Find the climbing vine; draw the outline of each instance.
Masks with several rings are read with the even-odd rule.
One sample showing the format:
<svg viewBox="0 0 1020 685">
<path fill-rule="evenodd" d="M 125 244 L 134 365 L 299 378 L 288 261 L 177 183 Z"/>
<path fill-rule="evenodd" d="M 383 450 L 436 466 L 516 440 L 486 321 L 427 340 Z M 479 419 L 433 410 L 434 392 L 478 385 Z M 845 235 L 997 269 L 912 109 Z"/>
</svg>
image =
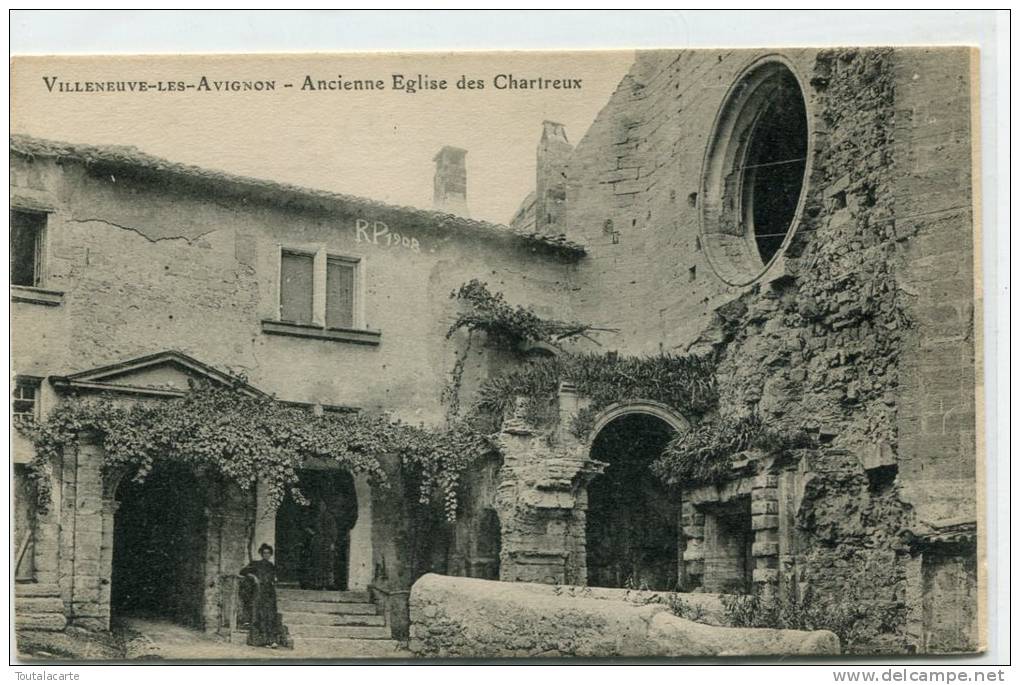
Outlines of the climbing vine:
<svg viewBox="0 0 1020 685">
<path fill-rule="evenodd" d="M 719 401 L 715 378 L 715 359 L 711 356 L 662 355 L 643 357 L 626 357 L 613 354 L 565 353 L 556 357 L 538 360 L 486 381 L 479 390 L 478 398 L 471 411 L 472 415 L 489 415 L 501 419 L 520 396 L 526 399 L 529 418 L 540 424 L 543 412 L 563 381 L 573 384 L 579 394 L 590 401 L 588 408 L 575 417 L 571 429 L 576 436 L 583 437 L 590 432 L 595 415 L 611 403 L 635 399 L 658 401 L 685 415 L 699 416 L 713 409 Z"/>
<path fill-rule="evenodd" d="M 463 305 L 447 333 L 447 339 L 460 329 L 485 332 L 490 343 L 511 349 L 527 342 L 556 342 L 579 336 L 587 337 L 590 332 L 611 330 L 575 321 L 565 321 L 541 318 L 532 308 L 507 303 L 502 293 L 490 291 L 486 283 L 473 279 L 451 293 L 451 297 Z"/>
<path fill-rule="evenodd" d="M 448 417 L 454 418 L 460 415 L 460 393 L 466 361 L 476 339 L 475 333 L 483 333 L 487 345 L 517 352 L 524 345 L 538 343 L 556 344 L 575 337 L 585 337 L 591 339 L 589 333 L 613 330 L 579 322 L 542 318 L 530 307 L 509 305 L 502 293 L 490 291 L 487 284 L 475 278 L 451 292 L 450 297 L 460 304 L 457 316 L 447 331 L 445 338 L 449 339 L 462 330 L 467 331 L 467 338 L 464 345 L 457 355 L 449 383 L 443 393 L 443 400 L 447 407 Z"/>
<path fill-rule="evenodd" d="M 814 443 L 810 435 L 802 432 L 791 432 L 775 429 L 768 425 L 756 413 L 739 417 L 717 416 L 702 421 L 688 431 L 676 435 L 667 445 L 663 452 L 651 465 L 652 472 L 666 484 L 682 483 L 686 485 L 710 483 L 721 481 L 729 475 L 734 455 L 744 451 L 755 450 L 770 454 L 778 454 L 793 449 L 811 447 Z"/>
<path fill-rule="evenodd" d="M 486 437 L 460 425 L 434 430 L 400 423 L 379 415 L 359 413 L 315 415 L 308 410 L 283 404 L 269 397 L 253 396 L 237 388 L 199 386 L 180 398 L 126 406 L 107 399 L 64 401 L 42 422 L 23 422 L 17 427 L 33 441 L 37 452 L 28 472 L 36 479 L 38 504 L 45 511 L 51 497 L 46 475 L 49 462 L 69 451 L 78 451 L 81 437 L 91 435 L 103 448 L 104 467 L 130 467 L 135 481 L 143 481 L 159 461 L 169 459 L 214 471 L 249 492 L 258 481 L 266 484 L 269 505 L 277 508 L 288 494 L 300 503 L 305 501 L 298 487 L 297 469 L 308 459 L 327 459 L 353 472 L 367 475 L 374 485 L 386 486 L 386 479 L 379 459 L 387 454 L 398 455 L 417 479 L 422 502 L 441 500 L 448 520 L 456 516 L 456 488 L 461 474 L 475 459 L 496 448 Z"/>
</svg>

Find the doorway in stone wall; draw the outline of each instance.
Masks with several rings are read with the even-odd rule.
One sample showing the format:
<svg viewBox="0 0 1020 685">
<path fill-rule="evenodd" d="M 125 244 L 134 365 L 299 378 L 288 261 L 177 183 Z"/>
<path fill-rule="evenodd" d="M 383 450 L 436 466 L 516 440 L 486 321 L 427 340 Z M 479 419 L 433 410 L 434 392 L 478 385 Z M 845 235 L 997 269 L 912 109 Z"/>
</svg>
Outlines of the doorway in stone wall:
<svg viewBox="0 0 1020 685">
<path fill-rule="evenodd" d="M 299 471 L 299 488 L 307 503 L 299 503 L 292 497 L 287 497 L 276 514 L 276 561 L 280 583 L 306 589 L 329 590 L 347 590 L 349 585 L 350 533 L 357 520 L 358 506 L 353 477 L 348 472 L 337 469 L 309 469 Z"/>
<path fill-rule="evenodd" d="M 594 479 L 588 488 L 588 503 L 586 533 L 588 585 L 600 587 L 672 590 L 678 586 L 678 527 L 681 501 L 651 473 L 650 464 L 661 452 L 674 433 L 674 428 L 660 418 L 647 414 L 636 413 L 624 415 L 611 421 L 600 430 L 592 443 L 590 458 L 607 463 L 604 473 Z"/>
<path fill-rule="evenodd" d="M 206 492 L 201 481 L 190 468 L 179 464 L 165 463 L 156 466 L 143 482 L 136 482 L 129 476 L 125 477 L 115 491 L 118 504 L 114 520 L 111 599 L 112 616 L 166 619 L 188 626 L 203 628 L 205 564 L 207 535 Z"/>
</svg>

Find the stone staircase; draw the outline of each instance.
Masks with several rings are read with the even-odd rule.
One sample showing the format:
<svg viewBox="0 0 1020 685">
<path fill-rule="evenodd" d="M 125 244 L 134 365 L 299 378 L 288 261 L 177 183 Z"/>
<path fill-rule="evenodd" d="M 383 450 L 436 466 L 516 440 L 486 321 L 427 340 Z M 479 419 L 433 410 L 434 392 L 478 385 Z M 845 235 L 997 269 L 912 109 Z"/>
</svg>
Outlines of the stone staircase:
<svg viewBox="0 0 1020 685">
<path fill-rule="evenodd" d="M 15 628 L 22 630 L 63 631 L 66 626 L 66 618 L 64 614 L 64 607 L 59 588 L 56 584 L 43 584 L 31 582 L 17 582 L 14 587 L 15 595 Z"/>
<path fill-rule="evenodd" d="M 392 637 L 390 627 L 367 591 L 333 591 L 307 590 L 277 586 L 278 609 L 293 641 L 295 652 L 328 658 L 377 657 L 399 657 L 402 653 L 399 644 Z M 247 638 L 243 632 L 232 640 L 242 642 Z"/>
</svg>

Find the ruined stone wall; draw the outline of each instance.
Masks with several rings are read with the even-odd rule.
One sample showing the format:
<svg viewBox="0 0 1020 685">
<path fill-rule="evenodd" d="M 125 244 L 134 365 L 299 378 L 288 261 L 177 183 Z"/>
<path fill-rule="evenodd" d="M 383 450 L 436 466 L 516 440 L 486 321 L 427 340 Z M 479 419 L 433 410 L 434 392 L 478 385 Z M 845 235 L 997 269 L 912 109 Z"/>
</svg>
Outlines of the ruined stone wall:
<svg viewBox="0 0 1020 685">
<path fill-rule="evenodd" d="M 630 354 L 682 351 L 711 322 L 713 310 L 741 293 L 713 276 L 699 238 L 699 199 L 704 156 L 714 120 L 729 87 L 743 69 L 767 52 L 743 50 L 699 51 L 639 53 L 637 61 L 578 145 L 568 171 L 568 229 L 570 237 L 586 244 L 590 254 L 579 269 L 574 306 L 579 318 L 618 327 L 619 334 L 601 339 L 606 346 Z M 797 50 L 785 53 L 800 74 L 810 74 L 815 51 Z M 808 90 L 809 108 L 813 94 Z"/>
<path fill-rule="evenodd" d="M 758 282 L 744 288 L 725 285 L 714 273 L 701 244 L 698 195 L 706 146 L 725 93 L 742 69 L 764 54 L 745 51 L 650 53 L 640 57 L 577 149 L 570 168 L 569 225 L 573 237 L 586 243 L 591 254 L 578 271 L 575 311 L 579 317 L 621 329 L 602 343 L 630 354 L 713 349 L 720 353 L 718 373 L 722 413 L 757 412 L 773 427 L 810 431 L 825 448 L 801 460 L 769 467 L 779 477 L 776 501 L 783 504 L 773 542 L 795 581 L 835 596 L 854 586 L 874 609 L 876 633 L 891 629 L 899 637 L 871 648 L 898 650 L 919 642 L 906 634 L 909 614 L 917 610 L 909 586 L 922 581 L 900 532 L 954 511 L 974 520 L 974 391 L 970 147 L 970 65 L 966 49 L 934 56 L 922 50 L 862 50 L 789 51 L 783 55 L 802 83 L 809 117 L 809 175 L 802 213 L 783 257 Z"/>
</svg>

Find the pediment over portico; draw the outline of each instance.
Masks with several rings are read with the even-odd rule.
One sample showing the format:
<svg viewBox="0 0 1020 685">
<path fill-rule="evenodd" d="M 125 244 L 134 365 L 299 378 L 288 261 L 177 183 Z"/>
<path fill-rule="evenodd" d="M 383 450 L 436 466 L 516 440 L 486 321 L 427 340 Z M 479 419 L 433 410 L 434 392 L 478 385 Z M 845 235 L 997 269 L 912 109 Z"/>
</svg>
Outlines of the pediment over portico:
<svg viewBox="0 0 1020 685">
<path fill-rule="evenodd" d="M 165 351 L 95 368 L 60 377 L 51 377 L 50 381 L 58 390 L 69 392 L 106 392 L 157 397 L 179 397 L 195 386 L 202 383 L 230 387 L 239 387 L 242 391 L 252 395 L 264 395 L 259 390 L 228 373 L 219 370 L 179 351 Z"/>
</svg>

